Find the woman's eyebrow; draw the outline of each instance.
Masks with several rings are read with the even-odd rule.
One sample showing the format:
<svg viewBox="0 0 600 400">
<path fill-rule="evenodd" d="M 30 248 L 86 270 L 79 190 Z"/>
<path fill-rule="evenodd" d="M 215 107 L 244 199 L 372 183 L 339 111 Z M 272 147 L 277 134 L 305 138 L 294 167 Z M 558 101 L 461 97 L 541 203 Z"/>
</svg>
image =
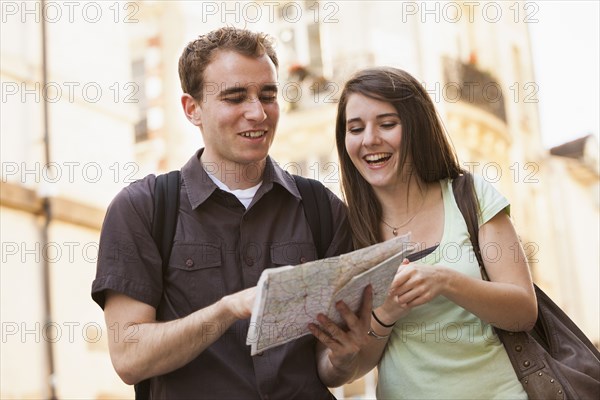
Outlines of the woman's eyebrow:
<svg viewBox="0 0 600 400">
<path fill-rule="evenodd" d="M 396 113 L 384 113 L 386 114 L 381 114 L 376 117 L 377 118 L 379 119 L 389 117 L 398 117 L 399 119 L 399 115 Z"/>
<path fill-rule="evenodd" d="M 399 115 L 396 113 L 384 113 L 386 114 L 381 114 L 376 116 L 377 119 L 380 119 L 390 117 L 395 117 L 399 118 Z M 346 123 L 359 122 L 363 120 L 359 117 L 355 117 L 347 120 Z"/>
<path fill-rule="evenodd" d="M 354 122 L 359 122 L 363 120 L 359 117 L 356 117 L 354 118 L 349 119 L 345 122 L 348 124 Z"/>
</svg>

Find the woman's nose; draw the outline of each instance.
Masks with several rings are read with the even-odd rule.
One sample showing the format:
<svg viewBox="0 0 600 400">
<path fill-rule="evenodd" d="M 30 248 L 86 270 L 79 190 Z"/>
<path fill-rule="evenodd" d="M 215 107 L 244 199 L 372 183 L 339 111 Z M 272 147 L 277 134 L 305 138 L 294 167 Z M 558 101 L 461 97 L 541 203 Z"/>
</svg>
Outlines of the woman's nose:
<svg viewBox="0 0 600 400">
<path fill-rule="evenodd" d="M 370 126 L 366 126 L 363 133 L 363 145 L 366 146 L 371 146 L 376 145 L 381 143 L 381 139 L 378 134 L 377 130 Z"/>
</svg>

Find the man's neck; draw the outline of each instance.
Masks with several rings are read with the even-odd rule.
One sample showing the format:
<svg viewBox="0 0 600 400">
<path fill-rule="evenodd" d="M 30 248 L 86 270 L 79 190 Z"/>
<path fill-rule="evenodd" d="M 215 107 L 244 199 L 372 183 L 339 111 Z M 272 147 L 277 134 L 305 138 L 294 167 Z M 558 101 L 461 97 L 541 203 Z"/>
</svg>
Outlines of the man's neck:
<svg viewBox="0 0 600 400">
<path fill-rule="evenodd" d="M 266 163 L 266 159 L 256 162 L 246 164 L 242 164 L 230 161 L 213 162 L 206 160 L 202 155 L 200 159 L 205 170 L 214 176 L 231 190 L 243 189 L 247 189 L 257 185 L 262 181 Z"/>
</svg>

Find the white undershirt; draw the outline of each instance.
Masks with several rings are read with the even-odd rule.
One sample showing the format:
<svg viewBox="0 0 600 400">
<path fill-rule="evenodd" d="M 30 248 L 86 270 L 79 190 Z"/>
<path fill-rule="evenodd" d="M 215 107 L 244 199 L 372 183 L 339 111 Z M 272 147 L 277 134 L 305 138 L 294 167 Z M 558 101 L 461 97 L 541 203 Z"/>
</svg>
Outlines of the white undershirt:
<svg viewBox="0 0 600 400">
<path fill-rule="evenodd" d="M 262 180 L 256 185 L 247 189 L 238 189 L 232 190 L 212 174 L 207 171 L 207 173 L 210 178 L 220 189 L 230 193 L 234 195 L 243 204 L 246 209 L 248 208 L 253 198 L 257 192 L 259 187 L 262 185 Z"/>
</svg>

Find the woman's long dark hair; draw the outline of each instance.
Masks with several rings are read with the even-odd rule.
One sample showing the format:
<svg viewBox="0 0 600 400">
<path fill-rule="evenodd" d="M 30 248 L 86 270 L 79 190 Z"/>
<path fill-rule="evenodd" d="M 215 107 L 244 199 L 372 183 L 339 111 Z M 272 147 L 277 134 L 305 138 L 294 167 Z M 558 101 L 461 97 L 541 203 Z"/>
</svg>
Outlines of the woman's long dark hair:
<svg viewBox="0 0 600 400">
<path fill-rule="evenodd" d="M 353 235 L 355 248 L 361 248 L 382 241 L 379 231 L 382 209 L 370 185 L 360 174 L 352 162 L 345 148 L 346 124 L 346 108 L 349 96 L 355 93 L 391 104 L 396 110 L 400 118 L 402 129 L 400 156 L 401 173 L 411 179 L 414 173 L 424 182 L 435 182 L 447 178 L 454 179 L 462 173 L 456 153 L 447 136 L 433 103 L 421 84 L 404 70 L 388 67 L 366 69 L 358 72 L 347 81 L 341 95 L 338 107 L 336 123 L 336 143 L 341 167 L 342 191 L 349 208 L 349 220 Z M 407 162 L 407 158 L 411 160 L 410 166 Z"/>
</svg>

